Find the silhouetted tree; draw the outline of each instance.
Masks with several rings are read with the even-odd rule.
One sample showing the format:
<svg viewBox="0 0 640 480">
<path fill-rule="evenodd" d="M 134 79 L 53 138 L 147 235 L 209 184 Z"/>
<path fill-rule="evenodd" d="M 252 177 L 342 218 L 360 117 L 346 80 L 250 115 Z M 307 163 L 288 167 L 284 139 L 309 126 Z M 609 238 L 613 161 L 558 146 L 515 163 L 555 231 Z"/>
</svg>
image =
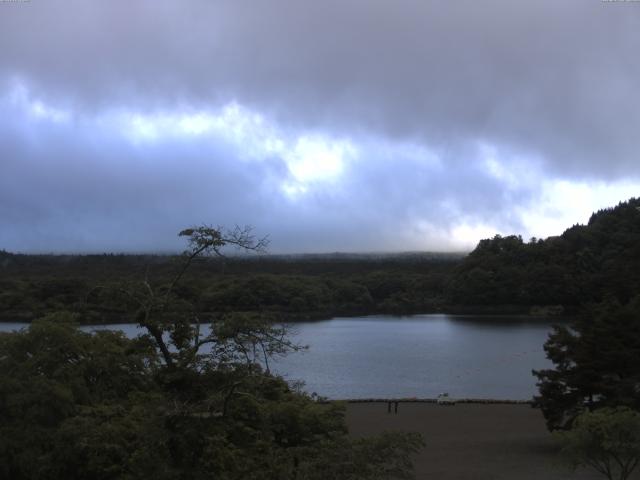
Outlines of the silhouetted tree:
<svg viewBox="0 0 640 480">
<path fill-rule="evenodd" d="M 540 395 L 535 398 L 535 402 L 543 410 L 549 429 L 569 428 L 575 417 L 585 409 L 592 410 L 607 406 L 627 406 L 640 410 L 640 312 L 640 296 L 622 306 L 614 298 L 590 308 L 570 326 L 556 326 L 544 346 L 547 356 L 554 364 L 555 368 L 533 372 L 537 376 Z"/>
</svg>

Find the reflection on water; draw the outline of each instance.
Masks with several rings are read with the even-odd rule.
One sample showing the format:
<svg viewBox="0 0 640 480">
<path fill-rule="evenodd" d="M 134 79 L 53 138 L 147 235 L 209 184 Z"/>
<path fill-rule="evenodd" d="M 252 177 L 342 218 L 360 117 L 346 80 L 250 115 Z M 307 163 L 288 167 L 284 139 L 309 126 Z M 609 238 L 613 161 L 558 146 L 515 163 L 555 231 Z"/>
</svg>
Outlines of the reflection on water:
<svg viewBox="0 0 640 480">
<path fill-rule="evenodd" d="M 353 318 L 336 318 L 324 321 L 299 323 L 294 325 L 294 336 L 297 341 L 310 347 L 307 351 L 295 353 L 275 361 L 273 369 L 290 380 L 304 380 L 307 390 L 331 398 L 379 398 L 434 397 L 444 391 L 455 397 L 515 399 L 529 399 L 536 393 L 535 380 L 530 370 L 550 367 L 542 347 L 554 321 L 524 317 L 451 316 L 438 314 L 400 317 L 392 316 L 373 316 Z M 108 328 L 121 329 L 131 337 L 143 332 L 135 324 L 83 327 L 83 329 Z M 4 331 L 19 328 L 25 324 L 0 324 L 0 330 Z"/>
<path fill-rule="evenodd" d="M 504 318 L 437 315 L 421 315 L 408 317 L 378 316 L 374 317 L 334 319 L 329 321 L 297 325 L 297 338 L 311 347 L 308 352 L 296 353 L 277 362 L 277 370 L 290 379 L 304 379 L 308 390 L 332 398 L 410 397 L 434 397 L 443 391 L 455 397 L 528 399 L 536 393 L 535 380 L 530 371 L 550 366 L 544 355 L 543 346 L 551 327 L 551 322 L 538 319 L 517 318 L 513 323 Z"/>
</svg>

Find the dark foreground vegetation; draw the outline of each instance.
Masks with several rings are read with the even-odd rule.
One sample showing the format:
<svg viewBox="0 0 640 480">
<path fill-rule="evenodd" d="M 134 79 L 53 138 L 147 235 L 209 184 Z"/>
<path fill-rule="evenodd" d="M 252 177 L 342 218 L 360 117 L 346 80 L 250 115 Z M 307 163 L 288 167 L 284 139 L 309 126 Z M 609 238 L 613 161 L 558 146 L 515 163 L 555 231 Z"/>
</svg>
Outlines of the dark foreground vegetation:
<svg viewBox="0 0 640 480">
<path fill-rule="evenodd" d="M 321 404 L 259 368 L 255 361 L 246 362 L 242 351 L 250 343 L 237 332 L 243 329 L 265 339 L 268 328 L 259 333 L 236 318 L 217 333 L 218 347 L 212 355 L 192 355 L 184 350 L 175 353 L 176 360 L 182 356 L 180 365 L 167 366 L 149 335 L 132 340 L 113 330 L 89 334 L 79 331 L 68 314 L 58 314 L 34 322 L 27 332 L 0 335 L 0 479 L 74 479 L 78 480 L 139 479 L 343 479 L 408 478 L 412 468 L 408 456 L 422 445 L 419 435 L 396 433 L 355 440 L 348 437 L 342 404 Z"/>
</svg>

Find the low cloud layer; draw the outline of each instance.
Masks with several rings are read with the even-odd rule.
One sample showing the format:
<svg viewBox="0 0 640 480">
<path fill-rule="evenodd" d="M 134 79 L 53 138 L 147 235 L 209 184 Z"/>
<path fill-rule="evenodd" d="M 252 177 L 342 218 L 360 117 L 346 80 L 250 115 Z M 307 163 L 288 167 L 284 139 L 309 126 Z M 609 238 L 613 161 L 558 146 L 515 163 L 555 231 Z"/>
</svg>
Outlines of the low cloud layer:
<svg viewBox="0 0 640 480">
<path fill-rule="evenodd" d="M 586 219 L 591 211 L 640 194 L 640 136 L 635 134 L 640 121 L 640 64 L 635 60 L 640 49 L 640 3 L 571 0 L 555 2 L 324 1 L 214 2 L 142 1 L 125 3 L 54 1 L 0 3 L 0 154 L 0 248 L 21 251 L 163 251 L 181 248 L 175 232 L 191 223 L 248 224 L 272 238 L 271 251 L 376 251 L 469 249 L 480 238 L 500 233 L 547 236 Z"/>
</svg>

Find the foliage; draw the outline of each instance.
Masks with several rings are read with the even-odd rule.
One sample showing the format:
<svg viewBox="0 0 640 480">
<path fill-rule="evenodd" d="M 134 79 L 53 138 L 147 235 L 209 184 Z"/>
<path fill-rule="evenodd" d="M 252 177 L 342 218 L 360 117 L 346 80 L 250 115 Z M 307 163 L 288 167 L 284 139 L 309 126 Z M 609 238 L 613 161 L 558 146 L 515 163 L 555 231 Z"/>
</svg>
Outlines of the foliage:
<svg viewBox="0 0 640 480">
<path fill-rule="evenodd" d="M 222 257 L 215 255 L 195 257 L 189 267 L 190 275 L 184 277 L 173 289 L 173 301 L 166 307 L 181 315 L 193 307 L 203 314 L 212 315 L 230 312 L 268 312 L 285 316 L 291 321 L 307 319 L 328 318 L 339 315 L 363 315 L 377 313 L 420 313 L 442 310 L 445 285 L 449 270 L 460 260 L 458 256 L 430 256 L 369 258 L 297 257 L 246 256 Z M 123 301 L 119 288 L 146 290 L 139 280 L 146 277 L 157 287 L 170 284 L 185 257 L 120 255 L 46 256 L 17 255 L 8 267 L 0 270 L 0 319 L 14 320 L 23 318 L 27 320 L 60 310 L 78 312 L 81 323 L 120 322 L 135 322 L 133 300 Z M 97 284 L 105 288 L 94 289 Z"/>
<path fill-rule="evenodd" d="M 449 301 L 454 304 L 481 305 L 560 305 L 571 307 L 602 301 L 610 295 L 624 304 L 640 290 L 640 198 L 633 198 L 614 207 L 594 213 L 586 226 L 576 225 L 568 229 L 560 236 L 542 240 L 533 238 L 527 243 L 519 236 L 500 236 L 480 241 L 477 247 L 455 269 L 447 286 Z"/>
<path fill-rule="evenodd" d="M 137 395 L 140 400 L 153 389 L 152 375 L 159 365 L 155 350 L 145 338 L 129 340 L 119 332 L 101 331 L 92 335 L 78 331 L 69 314 L 56 314 L 33 323 L 27 332 L 0 334 L 0 477 L 16 479 L 29 478 L 64 478 L 58 471 L 65 465 L 55 457 L 68 442 L 61 440 L 74 421 L 94 416 L 99 410 L 105 411 L 121 408 Z M 120 438 L 120 447 L 124 448 L 132 433 Z M 104 428 L 118 428 L 99 422 L 93 426 Z M 73 441 L 78 442 L 84 438 L 78 435 Z M 90 430 L 98 436 L 98 430 Z"/>
<path fill-rule="evenodd" d="M 323 442 L 316 451 L 301 451 L 300 456 L 306 459 L 299 469 L 297 478 L 308 480 L 318 480 L 342 478 L 352 480 L 360 479 L 365 480 L 380 480 L 392 478 L 403 479 L 412 479 L 410 455 L 423 446 L 423 442 L 419 434 L 387 432 L 377 437 L 350 441 L 345 438 L 331 442 Z"/>
<path fill-rule="evenodd" d="M 197 309 L 177 293 L 189 267 L 204 253 L 218 254 L 228 244 L 254 250 L 263 246 L 244 231 L 239 235 L 204 226 L 180 232 L 191 241 L 176 274 L 167 281 L 122 282 L 110 292 L 135 312 L 145 333 L 132 340 L 115 331 L 81 332 L 72 314 L 56 314 L 37 321 L 21 332 L 0 334 L 0 478 L 25 479 L 149 479 L 167 480 L 198 479 L 344 479 L 411 478 L 410 455 L 423 446 L 419 435 L 397 433 L 356 440 L 349 437 L 344 419 L 344 406 L 338 403 L 320 403 L 268 372 L 269 358 L 301 347 L 289 341 L 286 328 L 272 322 L 270 317 L 253 313 L 231 312 L 214 317 L 209 326 L 200 321 Z M 182 308 L 170 308 L 177 302 Z"/>
<path fill-rule="evenodd" d="M 640 296 L 623 305 L 613 299 L 591 307 L 569 327 L 557 325 L 545 344 L 546 355 L 554 364 L 555 368 L 533 372 L 537 376 L 540 395 L 534 399 L 543 412 L 549 428 L 554 429 L 570 427 L 573 420 L 585 407 L 593 410 L 602 407 L 623 405 L 640 410 L 640 318 Z"/>
<path fill-rule="evenodd" d="M 627 480 L 640 461 L 640 413 L 625 407 L 618 408 L 605 408 L 592 412 L 586 412 L 578 416 L 571 431 L 557 432 L 556 436 L 562 445 L 561 453 L 572 467 L 587 466 L 594 469 L 611 480 Z"/>
</svg>

